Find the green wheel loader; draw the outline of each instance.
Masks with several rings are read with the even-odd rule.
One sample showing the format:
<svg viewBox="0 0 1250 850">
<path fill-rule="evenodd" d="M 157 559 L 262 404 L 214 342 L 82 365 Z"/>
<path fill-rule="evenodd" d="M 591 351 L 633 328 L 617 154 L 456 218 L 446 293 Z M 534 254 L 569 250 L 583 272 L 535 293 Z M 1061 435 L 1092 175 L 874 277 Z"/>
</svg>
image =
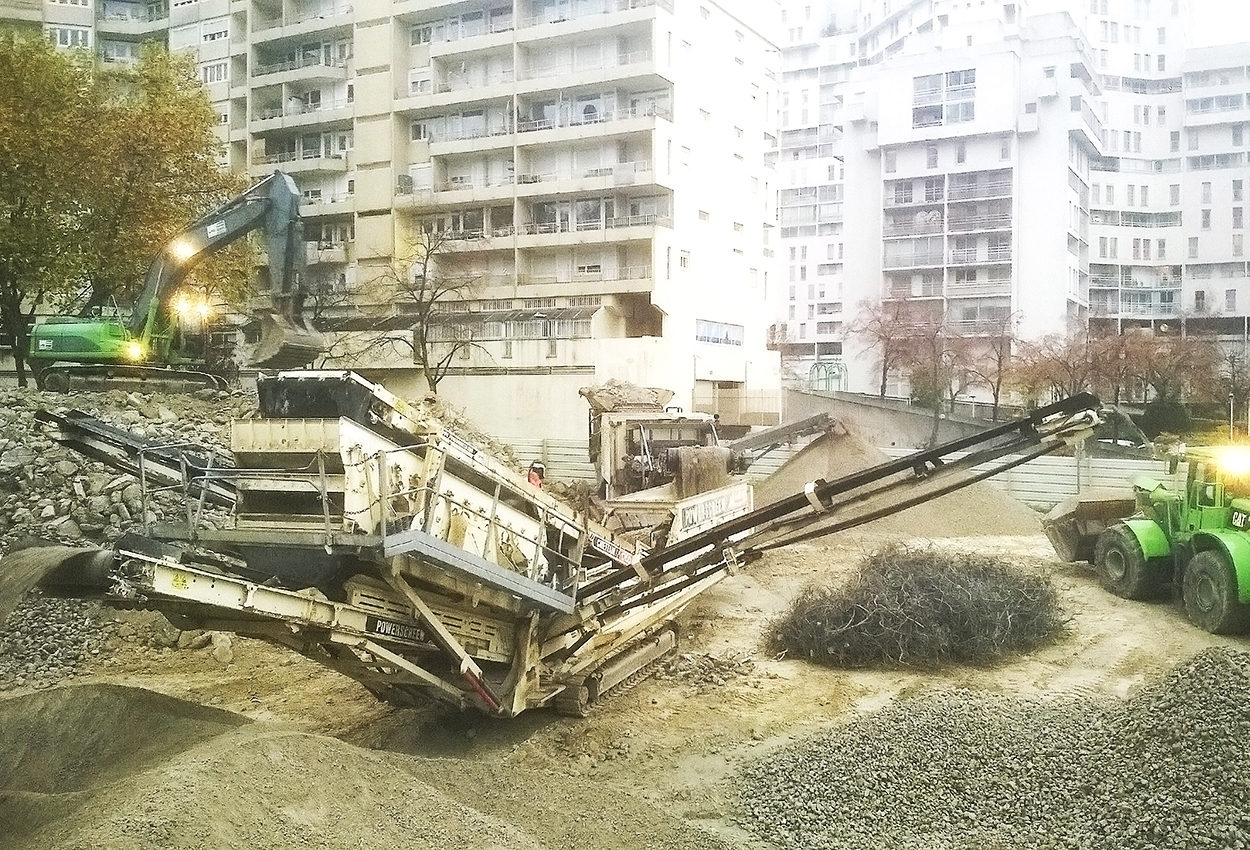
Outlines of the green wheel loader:
<svg viewBox="0 0 1250 850">
<path fill-rule="evenodd" d="M 1250 628 L 1250 446 L 1181 448 L 1172 461 L 1173 482 L 1166 482 L 1140 475 L 1133 480 L 1133 499 L 1085 494 L 1057 505 L 1044 520 L 1045 530 L 1059 556 L 1068 561 L 1089 560 L 1106 590 L 1126 599 L 1157 599 L 1170 586 L 1178 596 L 1188 620 L 1215 634 L 1241 633 Z M 1182 461 L 1188 468 L 1184 476 L 1175 474 Z"/>
</svg>

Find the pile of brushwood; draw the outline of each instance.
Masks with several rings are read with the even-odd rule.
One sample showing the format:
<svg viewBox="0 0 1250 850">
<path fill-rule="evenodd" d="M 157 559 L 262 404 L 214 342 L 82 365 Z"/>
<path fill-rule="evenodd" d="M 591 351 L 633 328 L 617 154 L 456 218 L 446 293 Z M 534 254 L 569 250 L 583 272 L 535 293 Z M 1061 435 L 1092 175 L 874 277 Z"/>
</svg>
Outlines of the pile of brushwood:
<svg viewBox="0 0 1250 850">
<path fill-rule="evenodd" d="M 766 639 L 771 652 L 808 658 L 830 666 L 852 668 L 884 665 L 928 668 L 950 663 L 988 664 L 1051 642 L 1062 634 L 1067 619 L 1050 579 L 987 555 L 941 550 L 933 547 L 892 544 L 866 556 L 855 572 L 839 585 L 809 587 L 769 629 Z"/>
</svg>

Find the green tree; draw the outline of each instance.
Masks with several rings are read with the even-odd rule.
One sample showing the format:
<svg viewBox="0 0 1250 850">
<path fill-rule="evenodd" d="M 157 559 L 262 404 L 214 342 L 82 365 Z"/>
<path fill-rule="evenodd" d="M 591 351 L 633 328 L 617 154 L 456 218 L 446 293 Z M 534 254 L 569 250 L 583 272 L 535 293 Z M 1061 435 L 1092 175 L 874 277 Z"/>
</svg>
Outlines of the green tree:
<svg viewBox="0 0 1250 850">
<path fill-rule="evenodd" d="M 80 279 L 84 265 L 77 222 L 82 214 L 83 185 L 90 175 L 84 167 L 92 137 L 91 120 L 93 113 L 91 69 L 78 58 L 59 54 L 43 39 L 22 40 L 7 32 L 0 37 L 0 109 L 0 327 L 14 341 L 19 383 L 25 386 L 24 358 L 28 325 L 37 307 L 52 295 L 66 290 L 65 282 Z"/>
<path fill-rule="evenodd" d="M 141 286 L 147 266 L 172 234 L 241 189 L 243 184 L 218 168 L 219 143 L 212 131 L 216 119 L 190 60 L 149 46 L 134 67 L 94 70 L 89 55 L 59 53 L 41 38 L 26 40 L 0 33 L 0 133 L 0 326 L 14 341 L 19 383 L 26 385 L 25 357 L 28 325 L 42 306 L 61 312 L 131 300 Z M 214 300 L 241 303 L 247 292 L 249 256 L 245 245 L 207 259 L 187 285 Z"/>
</svg>

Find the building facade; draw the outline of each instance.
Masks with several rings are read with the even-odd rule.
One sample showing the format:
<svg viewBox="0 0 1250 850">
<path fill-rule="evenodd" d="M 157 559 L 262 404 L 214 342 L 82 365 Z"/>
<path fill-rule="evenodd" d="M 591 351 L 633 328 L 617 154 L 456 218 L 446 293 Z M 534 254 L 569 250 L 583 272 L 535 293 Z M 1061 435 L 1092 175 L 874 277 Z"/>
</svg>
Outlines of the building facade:
<svg viewBox="0 0 1250 850">
<path fill-rule="evenodd" d="M 277 168 L 292 174 L 303 194 L 309 270 L 327 318 L 343 322 L 342 357 L 326 365 L 355 367 L 408 395 L 425 390 L 386 283 L 413 272 L 408 268 L 422 234 L 435 234 L 440 245 L 436 272 L 470 282 L 444 310 L 447 334 L 472 339 L 437 389 L 481 426 L 501 436 L 581 437 L 588 410 L 577 389 L 613 379 L 672 389 L 675 407 L 718 412 L 726 422 L 776 422 L 777 355 L 764 345 L 771 314 L 766 296 L 775 249 L 775 13 L 771 3 L 651 0 L 530 0 L 441 3 L 428 0 L 175 0 L 171 3 L 83 0 L 44 4 L 44 28 L 59 45 L 93 49 L 106 61 L 131 61 L 144 40 L 165 40 L 171 49 L 193 52 L 221 122 L 225 166 L 257 178 Z M 364 347 L 390 327 L 396 344 Z"/>
<path fill-rule="evenodd" d="M 796 286 L 779 294 L 778 321 L 786 374 L 812 385 L 876 392 L 880 351 L 872 339 L 849 332 L 864 310 L 903 299 L 942 318 L 951 332 L 990 340 L 1009 322 L 1012 334 L 1026 340 L 1088 326 L 1096 334 L 1145 327 L 1164 333 L 1218 333 L 1226 343 L 1244 345 L 1249 308 L 1245 286 L 1243 215 L 1250 45 L 1189 49 L 1190 3 L 1186 0 L 1062 0 L 972 4 L 939 0 L 887 0 L 881 3 L 785 4 L 781 102 L 818 103 L 818 110 L 781 110 L 781 254 L 797 263 L 786 274 Z M 792 165 L 787 142 L 805 135 L 831 140 L 816 168 Z M 908 395 L 907 374 L 893 374 L 887 392 Z"/>
</svg>

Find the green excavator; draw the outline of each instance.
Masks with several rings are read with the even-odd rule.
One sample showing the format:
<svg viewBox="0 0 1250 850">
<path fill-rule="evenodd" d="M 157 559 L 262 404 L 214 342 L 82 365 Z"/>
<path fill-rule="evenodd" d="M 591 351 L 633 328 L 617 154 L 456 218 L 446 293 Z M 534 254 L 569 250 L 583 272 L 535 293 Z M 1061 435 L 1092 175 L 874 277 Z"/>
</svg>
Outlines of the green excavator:
<svg viewBox="0 0 1250 850">
<path fill-rule="evenodd" d="M 163 248 L 149 268 L 141 291 L 127 317 L 118 310 L 97 310 L 90 316 L 53 316 L 36 323 L 31 331 L 27 359 L 39 388 L 56 392 L 82 387 L 97 388 L 126 380 L 161 386 L 224 387 L 224 376 L 208 368 L 206 342 L 184 332 L 179 285 L 201 260 L 247 234 L 263 228 L 268 258 L 270 303 L 255 312 L 261 326 L 259 341 L 243 358 L 247 366 L 262 369 L 289 369 L 310 364 L 327 349 L 326 339 L 303 316 L 304 289 L 300 279 L 306 261 L 299 209 L 301 196 L 290 175 L 277 171 L 178 232 Z"/>
</svg>

